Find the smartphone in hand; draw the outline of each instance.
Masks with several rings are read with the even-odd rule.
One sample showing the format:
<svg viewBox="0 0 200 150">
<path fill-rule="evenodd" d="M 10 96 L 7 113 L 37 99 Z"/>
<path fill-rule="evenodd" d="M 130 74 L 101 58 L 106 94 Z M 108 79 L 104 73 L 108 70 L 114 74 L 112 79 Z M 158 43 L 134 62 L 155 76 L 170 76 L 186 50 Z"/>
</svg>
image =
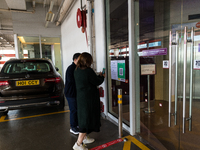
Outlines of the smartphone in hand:
<svg viewBox="0 0 200 150">
<path fill-rule="evenodd" d="M 102 73 L 103 74 L 105 74 L 105 68 L 103 68 Z"/>
</svg>

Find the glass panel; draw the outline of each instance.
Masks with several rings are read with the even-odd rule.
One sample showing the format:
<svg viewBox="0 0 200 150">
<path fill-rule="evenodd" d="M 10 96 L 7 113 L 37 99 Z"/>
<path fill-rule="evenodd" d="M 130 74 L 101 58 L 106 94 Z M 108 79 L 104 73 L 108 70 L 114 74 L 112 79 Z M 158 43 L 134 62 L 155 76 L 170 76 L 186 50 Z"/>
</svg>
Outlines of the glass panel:
<svg viewBox="0 0 200 150">
<path fill-rule="evenodd" d="M 108 72 L 108 79 L 111 79 L 108 81 L 109 97 L 109 112 L 115 116 L 118 117 L 118 89 L 122 89 L 123 112 L 123 119 L 125 123 L 129 124 L 129 55 L 128 34 L 128 5 L 127 0 L 107 0 L 105 1 L 106 7 L 106 27 L 107 33 L 106 31 L 107 37 L 107 54 L 108 66 L 107 64 Z"/>
<path fill-rule="evenodd" d="M 23 36 L 18 36 L 18 44 L 19 54 L 19 58 L 40 58 L 40 50 L 39 41 L 39 37 L 35 37 Z"/>
<path fill-rule="evenodd" d="M 41 37 L 42 53 L 42 58 L 47 58 L 51 59 L 54 65 L 59 69 L 58 71 L 62 77 L 62 68 L 61 55 L 60 38 L 58 37 Z"/>
<path fill-rule="evenodd" d="M 50 62 L 42 61 L 37 61 L 37 62 L 33 60 L 34 61 L 26 61 L 28 62 L 24 61 L 22 62 L 16 61 L 8 63 L 7 62 L 2 71 L 2 73 L 7 74 L 17 74 L 26 73 L 24 74 L 31 73 L 37 73 L 35 74 L 43 73 L 41 74 L 45 73 L 52 72 L 52 68 L 50 64 L 48 63 Z"/>
<path fill-rule="evenodd" d="M 192 149 L 200 149 L 198 142 L 200 139 L 200 132 L 198 128 L 199 120 L 198 118 L 200 110 L 200 97 L 199 90 L 200 77 L 199 79 L 200 61 L 199 46 L 200 41 L 199 37 L 200 33 L 199 25 L 200 17 L 198 8 L 200 1 L 196 0 L 192 1 L 182 0 L 183 1 L 173 0 L 168 1 L 158 0 L 139 0 L 139 13 L 135 13 L 136 17 L 140 17 L 139 30 L 139 43 L 137 46 L 138 55 L 140 56 L 140 61 L 141 73 L 140 80 L 141 98 L 146 102 L 140 102 L 144 109 L 140 109 L 141 117 L 141 129 L 139 134 L 146 140 L 156 149 L 183 149 L 187 150 Z M 146 94 L 147 86 L 147 77 L 150 76 L 150 95 Z M 146 101 L 150 102 L 150 112 L 143 111 L 149 107 Z M 148 66 L 149 64 L 157 66 L 154 73 L 154 68 Z M 146 65 L 145 70 L 143 65 Z"/>
<path fill-rule="evenodd" d="M 199 25 L 200 17 L 198 7 L 200 3 L 198 0 L 190 1 L 183 0 L 182 3 L 182 11 L 181 9 L 182 16 L 181 16 L 183 21 L 182 24 L 176 24 L 179 28 L 174 29 L 181 31 L 183 37 L 180 43 L 181 46 L 183 47 L 180 56 L 180 63 L 185 64 L 186 68 L 186 73 L 180 71 L 178 76 L 182 76 L 185 75 L 185 104 L 184 101 L 184 88 L 181 97 L 180 95 L 179 97 L 181 105 L 180 118 L 181 125 L 180 142 L 180 148 L 185 149 L 200 149 L 200 145 L 197 143 L 200 139 L 200 132 L 198 127 L 200 122 L 198 118 L 200 114 L 200 94 L 198 89 L 200 85 L 199 86 L 200 80 L 199 75 L 200 71 L 199 64 L 200 56 L 199 51 L 200 44 L 199 46 L 200 41 L 199 36 L 200 32 Z M 182 81 L 184 87 L 184 77 Z M 181 26 L 183 30 L 179 30 Z M 187 31 L 184 33 L 184 29 Z M 178 92 L 178 94 L 182 92 Z M 184 72 L 184 67 L 183 70 Z"/>
<path fill-rule="evenodd" d="M 140 58 L 140 85 L 136 85 L 136 87 L 140 87 L 140 107 L 141 105 L 140 114 L 140 125 L 141 129 L 139 135 L 144 139 L 150 143 L 153 148 L 158 149 L 179 149 L 180 141 L 179 139 L 180 135 L 179 131 L 181 123 L 179 117 L 176 126 L 175 123 L 175 117 L 171 114 L 174 114 L 175 110 L 175 64 L 176 48 L 175 37 L 172 33 L 172 38 L 173 44 L 170 48 L 169 43 L 170 41 L 169 34 L 172 29 L 173 24 L 181 24 L 181 1 L 177 1 L 169 0 L 171 1 L 157 0 L 139 0 L 139 13 L 135 13 L 136 18 L 139 17 L 139 34 L 136 34 L 136 38 L 138 38 L 137 51 Z M 177 110 L 180 112 L 181 107 L 178 104 Z M 171 78 L 169 78 L 169 71 L 171 68 Z M 169 127 L 169 117 L 171 117 L 170 123 L 171 127 Z M 171 97 L 171 106 L 170 108 L 169 101 Z M 172 57 L 170 59 L 170 51 L 171 50 Z M 170 81 L 171 82 L 171 86 L 169 91 L 169 86 Z M 171 94 L 169 98 L 169 92 L 171 90 Z M 181 82 L 179 82 L 179 86 L 181 86 Z M 172 67 L 168 66 L 172 64 Z M 169 115 L 169 109 L 171 110 Z M 179 67 L 179 72 L 181 69 Z M 150 87 L 148 90 L 148 85 Z M 168 61 L 171 60 L 171 63 Z"/>
</svg>

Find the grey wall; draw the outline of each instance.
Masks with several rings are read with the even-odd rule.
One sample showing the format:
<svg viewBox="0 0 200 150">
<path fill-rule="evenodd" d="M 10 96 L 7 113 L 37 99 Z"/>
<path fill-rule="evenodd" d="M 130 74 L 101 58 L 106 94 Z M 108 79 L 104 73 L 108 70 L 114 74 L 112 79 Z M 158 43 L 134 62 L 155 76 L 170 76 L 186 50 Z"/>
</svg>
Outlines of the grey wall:
<svg viewBox="0 0 200 150">
<path fill-rule="evenodd" d="M 51 23 L 51 21 L 46 29 L 45 26 L 45 19 L 48 8 L 43 8 L 43 5 L 41 4 L 36 4 L 36 9 L 35 13 L 31 14 L 27 13 L 22 13 L 14 12 L 12 13 L 13 23 L 13 30 L 15 34 L 22 35 L 38 35 L 50 37 L 56 37 L 61 36 L 61 30 L 60 26 L 56 26 L 55 23 Z M 32 11 L 33 9 L 31 5 L 31 3 L 27 3 L 27 11 Z M 55 6 L 52 8 L 54 8 L 52 12 L 56 14 L 58 7 L 59 6 Z"/>
</svg>

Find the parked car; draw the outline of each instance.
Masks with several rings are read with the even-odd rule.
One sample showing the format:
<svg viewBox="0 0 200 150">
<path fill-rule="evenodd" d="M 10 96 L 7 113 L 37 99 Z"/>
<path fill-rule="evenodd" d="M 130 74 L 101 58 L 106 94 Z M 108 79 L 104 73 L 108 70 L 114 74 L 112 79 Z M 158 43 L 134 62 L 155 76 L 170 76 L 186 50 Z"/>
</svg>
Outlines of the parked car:
<svg viewBox="0 0 200 150">
<path fill-rule="evenodd" d="M 64 84 L 63 80 L 58 72 L 57 73 L 58 69 L 53 66 L 52 62 L 48 59 L 40 59 L 35 58 L 33 59 L 12 59 L 7 61 L 1 70 L 0 75 L 0 112 L 7 114 L 9 110 L 17 109 L 27 107 L 41 106 L 48 105 L 46 106 L 56 105 L 60 108 L 64 108 L 65 103 L 64 92 Z"/>
</svg>

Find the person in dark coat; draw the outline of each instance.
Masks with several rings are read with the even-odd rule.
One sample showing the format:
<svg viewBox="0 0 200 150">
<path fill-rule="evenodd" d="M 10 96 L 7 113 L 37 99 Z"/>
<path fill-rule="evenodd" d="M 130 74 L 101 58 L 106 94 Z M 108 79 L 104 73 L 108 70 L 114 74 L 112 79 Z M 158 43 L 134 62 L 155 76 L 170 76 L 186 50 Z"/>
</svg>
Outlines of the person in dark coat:
<svg viewBox="0 0 200 150">
<path fill-rule="evenodd" d="M 106 74 L 99 73 L 101 74 L 97 76 L 96 74 L 91 67 L 90 67 L 93 61 L 92 56 L 88 53 L 85 52 L 80 55 L 77 65 L 77 67 L 74 72 L 74 76 L 76 85 L 77 93 L 77 111 L 78 115 L 79 131 L 79 136 L 77 141 L 73 147 L 74 150 L 88 150 L 82 143 L 86 144 L 94 142 L 94 138 L 90 138 L 86 135 L 92 132 L 99 132 L 100 130 L 101 123 L 100 122 L 100 102 L 99 91 L 97 87 L 98 86 L 103 83 L 105 75 Z"/>
<path fill-rule="evenodd" d="M 70 128 L 71 126 L 70 132 L 74 134 L 79 134 L 78 129 L 78 125 L 77 108 L 76 91 L 75 81 L 74 76 L 74 71 L 76 67 L 77 61 L 78 63 L 78 58 L 80 55 L 80 53 L 75 53 L 73 56 L 73 61 L 71 65 L 67 68 L 65 78 L 65 86 L 64 91 L 66 99 L 67 99 L 70 111 Z"/>
</svg>

